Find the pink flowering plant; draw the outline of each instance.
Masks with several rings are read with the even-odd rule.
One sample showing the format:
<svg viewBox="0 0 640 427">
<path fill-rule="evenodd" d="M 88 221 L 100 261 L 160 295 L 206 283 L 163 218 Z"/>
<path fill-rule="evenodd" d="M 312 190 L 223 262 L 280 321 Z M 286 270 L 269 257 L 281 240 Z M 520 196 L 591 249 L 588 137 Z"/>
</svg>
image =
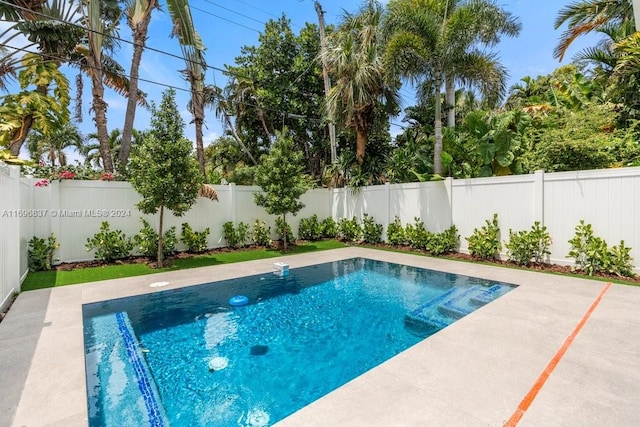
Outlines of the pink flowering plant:
<svg viewBox="0 0 640 427">
<path fill-rule="evenodd" d="M 44 179 L 37 181 L 35 184 L 36 187 L 47 187 L 49 185 L 49 181 L 47 179 Z"/>
<path fill-rule="evenodd" d="M 25 175 L 31 175 L 37 178 L 45 179 L 50 182 L 56 180 L 100 180 L 107 181 L 124 180 L 124 177 L 118 174 L 108 173 L 98 169 L 94 169 L 93 167 L 79 164 L 74 165 L 54 166 L 40 162 L 36 165 L 23 167 L 21 172 Z"/>
</svg>

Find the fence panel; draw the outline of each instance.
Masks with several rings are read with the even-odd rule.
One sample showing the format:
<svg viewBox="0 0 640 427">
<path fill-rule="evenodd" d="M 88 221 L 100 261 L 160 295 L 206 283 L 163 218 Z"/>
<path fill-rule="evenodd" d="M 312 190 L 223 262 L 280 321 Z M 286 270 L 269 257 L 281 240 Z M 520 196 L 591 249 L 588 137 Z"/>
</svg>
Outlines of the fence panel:
<svg viewBox="0 0 640 427">
<path fill-rule="evenodd" d="M 523 175 L 497 178 L 482 178 L 459 180 L 454 180 L 452 186 L 452 219 L 459 231 L 461 238 L 461 251 L 468 251 L 468 246 L 465 237 L 470 236 L 475 228 L 480 228 L 485 224 L 485 220 L 492 218 L 494 213 L 498 213 L 498 220 L 501 231 L 501 240 L 507 240 L 509 235 L 509 229 L 518 230 L 529 229 L 535 220 L 535 180 L 533 175 Z"/>
<path fill-rule="evenodd" d="M 21 259 L 23 249 L 20 243 L 20 217 L 24 215 L 20 205 L 20 189 L 19 168 L 15 166 L 7 166 L 0 161 L 0 196 L 0 310 L 4 309 L 8 304 L 13 293 L 20 291 Z"/>
<path fill-rule="evenodd" d="M 295 235 L 300 219 L 316 214 L 321 220 L 330 216 L 335 220 L 355 216 L 361 221 L 365 212 L 386 227 L 397 215 L 405 225 L 414 221 L 414 217 L 420 217 L 429 231 L 439 232 L 454 224 L 458 227 L 461 237 L 461 251 L 468 250 L 465 238 L 494 214 L 498 213 L 503 242 L 508 240 L 509 229 L 526 230 L 537 220 L 548 226 L 553 242 L 551 259 L 557 263 L 571 263 L 566 257 L 569 250 L 568 240 L 573 236 L 575 226 L 581 218 L 592 224 L 596 234 L 613 246 L 623 238 L 638 266 L 640 239 L 640 168 L 545 174 L 541 172 L 529 175 L 388 185 L 367 187 L 354 192 L 350 189 L 314 189 L 301 196 L 305 207 L 297 216 L 288 216 Z M 25 209 L 48 209 L 51 213 L 48 217 L 20 221 L 15 227 L 5 218 L 2 223 L 3 243 L 2 254 L 6 255 L 13 239 L 19 241 L 20 257 L 15 261 L 22 273 L 26 264 L 26 242 L 34 235 L 45 237 L 54 232 L 61 245 L 57 256 L 63 261 L 89 260 L 93 256 L 84 249 L 86 239 L 97 232 L 102 221 L 109 220 L 112 229 L 120 229 L 128 235 L 135 235 L 140 229 L 140 214 L 135 207 L 139 197 L 129 184 L 120 182 L 76 181 L 53 182 L 49 187 L 34 187 L 35 180 L 24 179 L 19 187 L 5 167 L 0 185 L 5 195 L 21 194 L 2 198 L 2 206 L 15 206 Z M 253 203 L 253 194 L 260 188 L 231 185 L 215 186 L 220 202 L 201 199 L 184 217 L 176 218 L 167 213 L 165 227 L 175 225 L 179 235 L 182 222 L 187 222 L 197 231 L 210 227 L 209 247 L 226 246 L 221 228 L 225 221 L 244 222 L 252 226 L 256 219 L 264 220 L 272 229 L 275 238 L 275 218 Z M 157 227 L 157 217 L 150 217 L 152 224 Z M 3 295 L 8 291 L 3 278 Z M 20 230 L 18 237 L 11 237 L 15 230 Z M 3 190 L 16 187 L 15 192 Z"/>
<path fill-rule="evenodd" d="M 552 261 L 556 263 L 570 263 L 574 261 L 566 257 L 570 249 L 568 241 L 575 235 L 575 227 L 581 219 L 593 226 L 594 234 L 606 240 L 609 246 L 618 245 L 621 239 L 625 241 L 625 246 L 630 246 L 635 266 L 640 265 L 640 167 L 609 170 L 569 172 L 546 174 L 544 184 L 544 211 L 545 223 L 553 240 Z"/>
</svg>

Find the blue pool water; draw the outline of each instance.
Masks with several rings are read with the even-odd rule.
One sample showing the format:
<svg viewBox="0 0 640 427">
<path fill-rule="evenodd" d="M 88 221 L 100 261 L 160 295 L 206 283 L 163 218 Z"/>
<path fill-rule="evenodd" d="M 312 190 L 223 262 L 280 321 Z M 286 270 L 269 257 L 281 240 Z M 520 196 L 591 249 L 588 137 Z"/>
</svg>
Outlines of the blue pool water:
<svg viewBox="0 0 640 427">
<path fill-rule="evenodd" d="M 287 277 L 279 277 L 271 273 L 85 305 L 84 318 L 88 402 L 90 425 L 217 426 L 262 426 L 271 425 L 420 341 L 467 314 L 513 289 L 512 285 L 382 262 L 358 258 L 291 270 Z M 228 300 L 235 295 L 248 296 L 249 305 L 233 308 Z"/>
</svg>

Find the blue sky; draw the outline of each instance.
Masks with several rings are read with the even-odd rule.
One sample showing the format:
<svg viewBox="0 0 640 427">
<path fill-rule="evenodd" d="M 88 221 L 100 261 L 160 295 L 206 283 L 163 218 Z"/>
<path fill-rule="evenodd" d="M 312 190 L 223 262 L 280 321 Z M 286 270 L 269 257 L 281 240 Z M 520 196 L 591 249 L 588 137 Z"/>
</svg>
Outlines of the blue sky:
<svg viewBox="0 0 640 427">
<path fill-rule="evenodd" d="M 206 59 L 209 66 L 223 69 L 225 64 L 232 64 L 243 45 L 256 45 L 259 31 L 263 30 L 265 22 L 284 13 L 291 21 L 293 30 L 297 33 L 305 22 L 317 22 L 313 1 L 309 0 L 192 0 L 191 5 L 195 24 L 207 48 Z M 544 2 L 537 0 L 498 0 L 499 4 L 522 21 L 522 30 L 519 38 L 505 39 L 495 48 L 510 74 L 509 86 L 526 75 L 535 76 L 549 73 L 561 65 L 551 54 L 561 32 L 552 27 L 558 11 L 574 0 L 548 0 Z M 177 102 L 187 125 L 184 133 L 193 140 L 194 134 L 190 115 L 186 109 L 188 86 L 179 71 L 185 68 L 184 61 L 158 52 L 145 50 L 140 71 L 141 78 L 185 89 L 177 92 Z M 181 52 L 177 39 L 170 37 L 171 23 L 164 1 L 160 0 L 164 11 L 154 12 L 149 34 L 148 46 L 180 56 Z M 322 0 L 321 4 L 326 12 L 325 19 L 327 24 L 338 23 L 343 10 L 355 11 L 361 3 L 356 0 Z M 109 130 L 123 126 L 126 99 L 107 90 Z M 85 78 L 84 103 L 84 123 L 79 125 L 84 133 L 93 132 L 93 124 L 89 110 L 91 97 L 89 80 Z M 211 110 L 207 118 L 204 141 L 206 146 L 224 131 Z M 148 94 L 149 99 L 158 102 L 165 87 L 140 81 L 140 88 Z M 128 71 L 132 49 L 130 44 L 122 43 L 117 58 Z M 142 130 L 148 128 L 150 112 L 139 107 L 136 118 L 135 127 Z M 564 62 L 569 62 L 572 56 L 582 48 L 595 43 L 593 38 L 575 41 Z M 225 78 L 220 71 L 209 70 L 206 77 L 208 83 L 224 86 Z M 402 90 L 406 106 L 412 105 L 411 90 L 407 87 Z M 120 37 L 130 40 L 130 30 L 125 25 L 121 30 Z M 77 71 L 71 70 L 69 75 L 71 80 Z"/>
</svg>

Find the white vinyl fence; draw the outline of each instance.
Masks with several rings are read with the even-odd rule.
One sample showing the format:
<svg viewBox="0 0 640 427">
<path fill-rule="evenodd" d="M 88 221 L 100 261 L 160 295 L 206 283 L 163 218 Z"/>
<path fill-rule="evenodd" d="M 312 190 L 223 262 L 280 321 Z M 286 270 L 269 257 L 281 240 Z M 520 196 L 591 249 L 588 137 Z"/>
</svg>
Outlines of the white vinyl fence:
<svg viewBox="0 0 640 427">
<path fill-rule="evenodd" d="M 497 212 L 503 241 L 508 240 L 509 230 L 528 230 L 536 220 L 547 226 L 553 240 L 551 262 L 570 265 L 568 241 L 580 219 L 592 224 L 596 235 L 605 239 L 609 245 L 617 245 L 621 239 L 631 247 L 635 265 L 640 265 L 640 168 L 617 169 L 525 175 L 461 180 L 448 179 L 438 182 L 399 184 L 366 187 L 358 191 L 347 189 L 314 189 L 305 194 L 302 199 L 306 206 L 297 216 L 288 217 L 295 235 L 300 219 L 316 214 L 320 220 L 331 216 L 335 220 L 355 216 L 361 221 L 365 212 L 386 227 L 397 215 L 405 226 L 418 216 L 430 231 L 439 232 L 455 224 L 461 236 L 460 251 L 467 252 L 466 238 Z M 112 230 L 119 229 L 131 237 L 141 229 L 140 214 L 135 207 L 140 198 L 127 182 L 56 180 L 46 187 L 35 187 L 36 179 L 19 177 L 19 168 L 0 166 L 1 215 L 0 222 L 0 301 L 4 304 L 11 293 L 19 290 L 19 283 L 27 273 L 27 242 L 33 236 L 46 237 L 53 233 L 61 244 L 55 256 L 62 262 L 90 260 L 94 254 L 85 250 L 86 239 L 97 233 L 102 221 L 109 221 Z M 188 222 L 196 232 L 209 226 L 208 244 L 210 248 L 225 246 L 221 225 L 228 221 L 248 223 L 251 227 L 256 219 L 265 220 L 274 233 L 275 218 L 253 203 L 253 194 L 260 188 L 231 185 L 216 186 L 219 202 L 202 199 L 183 217 L 165 216 L 165 229 L 175 225 L 179 235 L 182 222 Z M 157 227 L 157 216 L 146 217 L 153 226 Z"/>
</svg>

